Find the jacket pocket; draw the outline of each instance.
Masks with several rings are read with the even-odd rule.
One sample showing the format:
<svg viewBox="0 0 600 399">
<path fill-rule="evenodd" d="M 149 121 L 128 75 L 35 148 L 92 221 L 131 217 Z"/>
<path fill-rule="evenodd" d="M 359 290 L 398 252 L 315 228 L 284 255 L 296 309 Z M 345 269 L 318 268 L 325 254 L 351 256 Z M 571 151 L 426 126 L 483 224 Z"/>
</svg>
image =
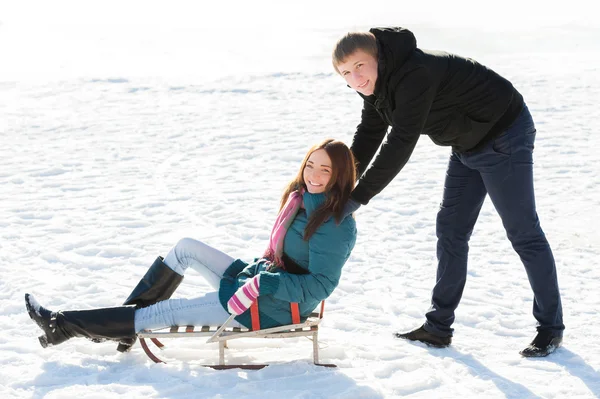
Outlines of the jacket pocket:
<svg viewBox="0 0 600 399">
<path fill-rule="evenodd" d="M 435 143 L 443 143 L 443 145 L 452 145 L 458 151 L 466 151 L 472 149 L 482 140 L 492 127 L 492 123 L 483 121 L 478 121 L 467 116 L 464 112 L 457 110 L 452 116 L 444 128 L 439 134 L 431 138 Z"/>
</svg>

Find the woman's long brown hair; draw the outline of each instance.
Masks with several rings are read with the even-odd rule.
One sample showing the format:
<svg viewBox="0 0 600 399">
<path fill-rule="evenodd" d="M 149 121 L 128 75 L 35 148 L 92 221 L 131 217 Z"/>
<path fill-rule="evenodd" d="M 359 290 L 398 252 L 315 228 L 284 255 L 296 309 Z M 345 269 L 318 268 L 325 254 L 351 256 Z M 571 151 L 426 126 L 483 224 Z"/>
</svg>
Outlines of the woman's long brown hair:
<svg viewBox="0 0 600 399">
<path fill-rule="evenodd" d="M 342 213 L 344 206 L 349 198 L 356 181 L 356 164 L 355 159 L 351 151 L 343 142 L 331 139 L 327 139 L 322 142 L 312 147 L 305 156 L 297 176 L 289 183 L 282 196 L 280 210 L 282 209 L 286 202 L 290 193 L 301 188 L 307 189 L 303 176 L 303 172 L 308 160 L 312 153 L 320 149 L 324 149 L 327 153 L 332 163 L 332 174 L 329 182 L 325 190 L 326 198 L 325 202 L 311 215 L 304 232 L 304 240 L 308 240 L 323 222 L 324 223 L 332 214 L 338 224 L 342 222 Z"/>
</svg>

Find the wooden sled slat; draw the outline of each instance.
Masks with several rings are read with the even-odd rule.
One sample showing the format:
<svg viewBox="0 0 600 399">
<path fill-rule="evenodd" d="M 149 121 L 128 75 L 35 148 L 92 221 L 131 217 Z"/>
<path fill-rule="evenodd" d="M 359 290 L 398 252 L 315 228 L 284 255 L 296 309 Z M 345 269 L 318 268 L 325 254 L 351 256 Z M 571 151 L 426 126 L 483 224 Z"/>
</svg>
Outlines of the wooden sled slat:
<svg viewBox="0 0 600 399">
<path fill-rule="evenodd" d="M 149 358 L 156 363 L 166 363 L 151 352 L 145 340 L 147 337 L 159 348 L 163 350 L 164 346 L 157 338 L 174 338 L 211 337 L 207 342 L 219 342 L 219 365 L 202 365 L 218 370 L 237 369 L 259 370 L 269 365 L 267 364 L 249 364 L 245 365 L 235 364 L 225 364 L 224 352 L 228 340 L 243 338 L 278 338 L 307 337 L 312 338 L 313 348 L 313 365 L 331 368 L 338 367 L 334 364 L 319 363 L 318 328 L 323 316 L 324 303 L 322 303 L 318 313 L 314 312 L 307 318 L 305 322 L 252 331 L 248 329 L 236 327 L 227 327 L 228 322 L 232 320 L 233 316 L 221 326 L 216 327 L 206 326 L 176 326 L 156 331 L 149 331 L 145 330 L 138 333 L 141 346 Z"/>
<path fill-rule="evenodd" d="M 236 329 L 231 329 L 223 331 L 222 336 L 215 339 L 215 341 L 228 340 L 240 338 L 256 337 L 263 338 L 269 337 L 278 338 L 284 338 L 292 336 L 310 335 L 310 333 L 318 330 L 318 325 L 321 319 L 309 320 L 304 323 L 281 326 L 254 331 L 246 329 L 239 329 L 239 333 Z M 196 328 L 192 331 L 178 331 L 177 326 L 168 331 L 142 331 L 138 333 L 138 337 L 147 338 L 155 338 L 159 337 L 166 338 L 186 338 L 198 336 L 210 336 L 215 332 L 208 327 L 203 325 L 199 332 Z M 285 336 L 275 336 L 275 334 L 280 334 Z"/>
</svg>

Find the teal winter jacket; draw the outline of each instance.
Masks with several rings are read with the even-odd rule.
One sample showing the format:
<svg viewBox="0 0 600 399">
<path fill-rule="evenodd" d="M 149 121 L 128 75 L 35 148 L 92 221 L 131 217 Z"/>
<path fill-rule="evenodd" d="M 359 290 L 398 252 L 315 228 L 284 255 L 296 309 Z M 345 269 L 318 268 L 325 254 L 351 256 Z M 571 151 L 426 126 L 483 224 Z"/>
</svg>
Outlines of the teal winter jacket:
<svg viewBox="0 0 600 399">
<path fill-rule="evenodd" d="M 292 323 L 290 302 L 298 302 L 302 322 L 315 309 L 320 302 L 328 297 L 338 285 L 342 268 L 349 256 L 355 244 L 357 232 L 354 217 L 348 216 L 338 225 L 332 216 L 320 226 L 308 241 L 303 240 L 304 230 L 311 215 L 325 200 L 325 194 L 311 194 L 306 191 L 303 195 L 304 209 L 300 209 L 287 232 L 284 241 L 284 253 L 308 273 L 304 274 L 295 274 L 279 269 L 273 272 L 267 271 L 268 263 L 264 258 L 258 258 L 249 264 L 238 259 L 231 264 L 225 272 L 219 289 L 219 298 L 223 307 L 227 310 L 227 302 L 233 295 L 248 279 L 260 273 L 260 290 L 258 300 L 260 324 L 263 329 Z M 251 327 L 250 310 L 236 317 L 238 322 L 247 327 Z"/>
</svg>

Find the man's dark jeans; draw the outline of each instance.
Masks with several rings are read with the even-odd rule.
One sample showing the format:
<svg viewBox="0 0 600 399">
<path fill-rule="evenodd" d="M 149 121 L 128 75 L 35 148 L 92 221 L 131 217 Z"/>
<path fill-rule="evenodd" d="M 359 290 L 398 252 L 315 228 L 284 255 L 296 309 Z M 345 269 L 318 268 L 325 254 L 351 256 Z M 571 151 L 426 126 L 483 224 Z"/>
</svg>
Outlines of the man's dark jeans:
<svg viewBox="0 0 600 399">
<path fill-rule="evenodd" d="M 454 312 L 458 305 L 466 282 L 467 270 L 468 242 L 487 193 L 501 218 L 508 237 L 524 265 L 534 295 L 533 314 L 538 322 L 538 330 L 550 330 L 555 336 L 561 336 L 564 329 L 561 302 L 553 254 L 540 224 L 536 210 L 533 181 L 533 163 L 532 159 L 536 130 L 530 113 L 526 105 L 517 120 L 505 131 L 476 151 L 461 153 L 453 152 L 450 159 L 445 182 L 443 201 L 437 217 L 437 250 L 438 264 L 436 284 L 432 294 L 432 305 L 427 314 L 426 330 L 440 336 L 452 335 L 452 324 L 455 318 Z"/>
</svg>

